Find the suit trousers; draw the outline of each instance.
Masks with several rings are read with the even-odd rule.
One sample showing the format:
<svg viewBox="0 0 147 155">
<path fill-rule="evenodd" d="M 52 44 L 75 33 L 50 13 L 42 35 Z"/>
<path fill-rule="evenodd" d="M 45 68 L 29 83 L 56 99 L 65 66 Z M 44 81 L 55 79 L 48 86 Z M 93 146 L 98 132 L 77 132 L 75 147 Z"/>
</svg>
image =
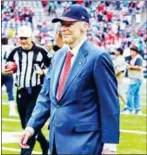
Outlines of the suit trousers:
<svg viewBox="0 0 147 155">
<path fill-rule="evenodd" d="M 21 123 L 22 128 L 25 129 L 25 128 L 35 106 L 37 98 L 41 89 L 41 86 L 34 86 L 36 87 L 23 88 L 19 89 L 18 87 L 17 92 L 16 98 L 18 111 L 20 117 Z M 33 136 L 28 142 L 28 143 L 30 146 L 30 148 L 28 149 L 21 149 L 21 155 L 31 155 L 33 149 L 37 138 L 37 140 L 38 140 L 42 149 L 43 154 L 47 154 L 48 149 L 49 145 L 48 142 L 40 130 L 37 134 L 37 136 Z"/>
</svg>

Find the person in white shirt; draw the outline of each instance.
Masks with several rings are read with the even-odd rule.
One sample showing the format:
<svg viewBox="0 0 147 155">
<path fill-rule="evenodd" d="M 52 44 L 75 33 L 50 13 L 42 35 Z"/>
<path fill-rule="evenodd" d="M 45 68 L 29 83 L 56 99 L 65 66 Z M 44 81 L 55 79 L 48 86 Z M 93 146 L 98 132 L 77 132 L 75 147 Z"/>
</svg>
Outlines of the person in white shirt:
<svg viewBox="0 0 147 155">
<path fill-rule="evenodd" d="M 127 65 L 126 64 L 125 59 L 123 55 L 123 49 L 121 48 L 117 48 L 115 53 L 115 57 L 113 61 L 114 65 L 115 72 L 118 84 L 118 88 L 119 96 L 123 103 L 126 104 L 125 97 L 124 98 L 122 90 L 123 88 L 123 80 L 125 76 L 126 70 Z"/>
</svg>

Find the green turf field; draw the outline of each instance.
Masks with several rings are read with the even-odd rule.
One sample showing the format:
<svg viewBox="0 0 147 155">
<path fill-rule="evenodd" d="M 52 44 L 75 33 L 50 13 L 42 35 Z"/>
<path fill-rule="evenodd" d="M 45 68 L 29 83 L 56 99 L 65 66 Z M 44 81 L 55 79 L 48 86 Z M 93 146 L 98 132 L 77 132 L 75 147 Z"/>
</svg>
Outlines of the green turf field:
<svg viewBox="0 0 147 155">
<path fill-rule="evenodd" d="M 117 147 L 117 150 L 118 154 L 147 154 L 147 127 L 147 120 L 146 116 L 147 112 L 146 101 L 146 83 L 144 82 L 141 92 L 141 100 L 142 104 L 143 116 L 131 115 L 121 115 L 121 121 L 120 125 L 121 129 L 120 139 L 120 143 Z M 19 154 L 20 147 L 19 149 L 18 142 L 19 136 L 22 130 L 20 125 L 19 118 L 17 117 L 9 117 L 8 114 L 8 105 L 6 104 L 2 104 L 2 154 L 7 154 L 11 155 L 12 154 Z M 41 151 L 38 142 L 37 142 L 34 150 L 34 154 L 38 154 L 42 152 Z M 2 102 L 5 103 L 7 102 L 7 98 L 6 94 L 3 90 L 2 93 Z M 48 133 L 47 126 L 46 124 L 43 128 L 43 132 L 44 132 L 47 138 L 48 138 Z M 124 92 L 126 91 L 127 87 L 125 84 L 124 88 Z M 121 104 L 121 109 L 125 106 Z"/>
</svg>

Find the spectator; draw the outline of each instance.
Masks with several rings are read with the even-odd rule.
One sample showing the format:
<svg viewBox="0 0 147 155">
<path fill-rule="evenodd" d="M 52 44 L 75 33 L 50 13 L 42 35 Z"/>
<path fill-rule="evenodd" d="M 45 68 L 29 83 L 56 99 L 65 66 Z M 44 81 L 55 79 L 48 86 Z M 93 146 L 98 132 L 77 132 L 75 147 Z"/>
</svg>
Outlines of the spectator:
<svg viewBox="0 0 147 155">
<path fill-rule="evenodd" d="M 62 38 L 61 32 L 59 30 L 57 33 L 56 31 L 55 38 L 55 45 L 53 46 L 53 50 L 56 51 L 63 47 L 63 43 L 64 45 Z"/>
<path fill-rule="evenodd" d="M 121 48 L 117 48 L 115 54 L 116 57 L 115 58 L 113 62 L 114 63 L 114 67 L 116 76 L 118 83 L 118 90 L 119 96 L 123 103 L 126 105 L 126 102 L 124 97 L 123 94 L 122 89 L 123 89 L 122 85 L 123 87 L 123 80 L 125 75 L 126 67 L 125 59 L 123 55 L 123 49 Z"/>
<path fill-rule="evenodd" d="M 6 90 L 8 95 L 9 113 L 9 116 L 18 116 L 18 115 L 15 109 L 15 104 L 13 90 L 14 85 L 13 80 L 14 82 L 13 77 L 13 75 L 5 75 L 3 74 L 4 68 L 6 61 L 6 60 L 8 57 L 11 51 L 11 48 L 9 44 L 8 46 L 8 38 L 3 36 L 2 37 L 1 41 L 2 43 L 2 49 L 1 47 L 2 53 L 1 52 L 2 60 L 2 71 L 1 82 L 1 86 L 5 85 L 6 86 Z"/>
<path fill-rule="evenodd" d="M 130 78 L 130 82 L 128 87 L 127 98 L 127 104 L 125 108 L 123 109 L 122 114 L 129 114 L 133 113 L 137 114 L 141 114 L 141 110 L 140 95 L 140 91 L 143 79 L 143 71 L 142 62 L 142 58 L 139 54 L 138 47 L 134 45 L 132 45 L 130 49 L 130 55 L 131 53 L 130 61 L 128 67 L 128 77 Z"/>
<path fill-rule="evenodd" d="M 44 8 L 47 6 L 48 2 L 47 0 L 42 0 L 42 4 Z"/>
</svg>

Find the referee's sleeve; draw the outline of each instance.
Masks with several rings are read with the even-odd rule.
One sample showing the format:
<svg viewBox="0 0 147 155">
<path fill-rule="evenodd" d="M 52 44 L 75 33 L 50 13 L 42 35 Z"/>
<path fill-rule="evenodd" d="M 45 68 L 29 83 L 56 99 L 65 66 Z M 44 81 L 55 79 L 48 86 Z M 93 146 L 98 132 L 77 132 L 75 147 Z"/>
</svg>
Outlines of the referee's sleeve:
<svg viewBox="0 0 147 155">
<path fill-rule="evenodd" d="M 11 51 L 13 52 L 11 52 L 6 60 L 6 62 L 13 61 L 14 61 L 14 58 L 15 50 L 15 49 Z"/>
</svg>

